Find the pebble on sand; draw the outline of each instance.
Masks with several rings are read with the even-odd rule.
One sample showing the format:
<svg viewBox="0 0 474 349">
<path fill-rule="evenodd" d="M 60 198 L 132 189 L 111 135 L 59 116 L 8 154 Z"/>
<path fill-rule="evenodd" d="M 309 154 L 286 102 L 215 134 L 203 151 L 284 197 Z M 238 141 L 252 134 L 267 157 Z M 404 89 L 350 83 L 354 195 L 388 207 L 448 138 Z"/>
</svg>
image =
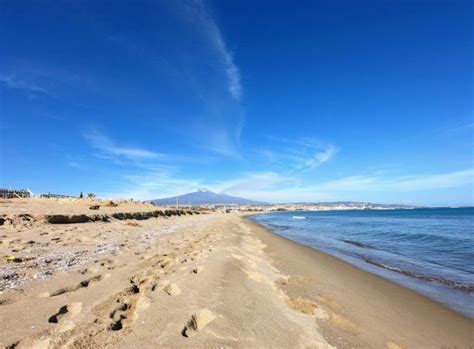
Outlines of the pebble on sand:
<svg viewBox="0 0 474 349">
<path fill-rule="evenodd" d="M 175 284 L 174 283 L 170 283 L 164 287 L 164 291 L 170 295 L 173 296 L 179 295 L 181 292 L 180 288 Z"/>
<path fill-rule="evenodd" d="M 191 322 L 192 327 L 195 331 L 199 331 L 212 321 L 213 321 L 215 317 L 211 311 L 207 309 L 202 309 L 192 315 Z"/>
<path fill-rule="evenodd" d="M 195 334 L 199 331 L 203 329 L 204 327 L 215 319 L 214 314 L 210 310 L 206 309 L 201 309 L 192 315 L 191 319 L 182 331 L 182 336 L 189 337 Z"/>
</svg>

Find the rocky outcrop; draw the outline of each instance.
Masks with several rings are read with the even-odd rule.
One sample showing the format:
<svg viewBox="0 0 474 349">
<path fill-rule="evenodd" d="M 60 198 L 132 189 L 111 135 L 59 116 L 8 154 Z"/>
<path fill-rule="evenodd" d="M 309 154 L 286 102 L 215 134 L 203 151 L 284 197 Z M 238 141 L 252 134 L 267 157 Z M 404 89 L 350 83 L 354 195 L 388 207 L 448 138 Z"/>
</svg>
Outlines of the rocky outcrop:
<svg viewBox="0 0 474 349">
<path fill-rule="evenodd" d="M 94 222 L 98 221 L 107 222 L 109 221 L 109 216 L 105 215 L 87 215 L 83 214 L 81 215 L 49 215 L 43 216 L 41 220 L 45 221 L 51 224 L 74 224 L 79 223 Z"/>
<path fill-rule="evenodd" d="M 23 215 L 1 216 L 0 219 L 0 225 L 9 224 L 7 223 L 13 224 L 32 223 L 37 221 L 44 222 L 51 224 L 73 224 L 93 222 L 108 222 L 112 219 L 123 220 L 145 220 L 151 218 L 178 216 L 194 213 L 192 211 L 178 210 L 154 210 L 156 211 L 134 212 L 122 212 L 107 214 L 90 214 L 68 215 L 59 214 L 57 215 L 45 215 L 36 217 L 29 215 L 21 214 Z"/>
</svg>

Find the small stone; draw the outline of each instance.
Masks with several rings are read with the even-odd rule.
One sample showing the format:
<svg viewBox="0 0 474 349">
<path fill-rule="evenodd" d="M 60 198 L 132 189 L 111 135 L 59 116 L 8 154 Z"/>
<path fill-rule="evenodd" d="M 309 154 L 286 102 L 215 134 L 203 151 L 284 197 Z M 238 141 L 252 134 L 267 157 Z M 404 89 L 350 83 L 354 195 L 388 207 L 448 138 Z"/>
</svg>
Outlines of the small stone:
<svg viewBox="0 0 474 349">
<path fill-rule="evenodd" d="M 180 288 L 177 285 L 173 283 L 169 283 L 166 287 L 165 285 L 164 291 L 170 295 L 173 296 L 179 295 L 181 292 Z"/>
<path fill-rule="evenodd" d="M 201 309 L 196 313 L 192 315 L 191 322 L 190 324 L 195 331 L 198 331 L 202 329 L 208 324 L 212 321 L 213 321 L 215 317 L 211 311 L 207 309 Z"/>
<path fill-rule="evenodd" d="M 202 330 L 206 325 L 213 321 L 215 317 L 211 311 L 207 309 L 202 309 L 192 315 L 191 320 L 187 324 L 182 331 L 182 335 L 186 337 L 190 337 L 196 335 L 198 331 Z"/>
</svg>

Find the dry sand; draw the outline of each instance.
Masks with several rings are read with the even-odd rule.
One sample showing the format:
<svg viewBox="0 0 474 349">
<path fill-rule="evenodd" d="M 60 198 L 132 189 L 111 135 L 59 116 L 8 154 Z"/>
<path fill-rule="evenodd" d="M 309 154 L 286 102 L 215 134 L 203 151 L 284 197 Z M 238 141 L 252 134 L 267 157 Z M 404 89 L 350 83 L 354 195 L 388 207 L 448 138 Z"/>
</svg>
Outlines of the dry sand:
<svg viewBox="0 0 474 349">
<path fill-rule="evenodd" d="M 103 207 L 107 202 L 45 199 L 37 200 L 6 200 L 0 203 L 0 218 L 4 214 L 0 232 L 0 346 L 22 348 L 99 348 L 103 347 L 182 348 L 212 347 L 227 348 L 432 348 L 451 347 L 464 348 L 474 345 L 474 322 L 413 292 L 326 255 L 280 237 L 238 215 L 218 213 L 149 217 L 142 213 L 156 211 L 156 207 L 139 203 L 122 202 L 116 207 Z M 44 215 L 100 215 L 108 216 L 107 221 L 64 224 L 47 224 Z M 93 213 L 88 207 L 96 203 L 102 207 Z M 17 257 L 17 261 L 7 260 L 7 256 Z"/>
</svg>

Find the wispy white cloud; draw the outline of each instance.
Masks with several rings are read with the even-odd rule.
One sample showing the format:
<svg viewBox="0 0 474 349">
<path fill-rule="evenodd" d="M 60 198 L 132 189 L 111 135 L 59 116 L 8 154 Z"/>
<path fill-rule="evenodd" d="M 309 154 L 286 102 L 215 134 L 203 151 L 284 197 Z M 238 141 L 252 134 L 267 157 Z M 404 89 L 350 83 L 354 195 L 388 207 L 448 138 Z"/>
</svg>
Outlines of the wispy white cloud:
<svg viewBox="0 0 474 349">
<path fill-rule="evenodd" d="M 412 192 L 452 188 L 458 187 L 469 184 L 474 184 L 474 169 L 438 174 L 419 174 L 415 175 L 390 177 L 388 173 L 379 173 L 367 175 L 351 176 L 323 182 L 309 186 L 307 190 L 318 192 L 324 191 L 327 192 L 345 192 L 349 191 L 356 192 L 366 191 L 389 192 L 399 192 L 397 191 Z"/>
<path fill-rule="evenodd" d="M 38 101 L 42 102 L 45 97 L 75 108 L 97 109 L 88 103 L 84 103 L 84 97 L 82 93 L 77 93 L 78 89 L 82 89 L 88 93 L 97 94 L 100 90 L 92 79 L 85 71 L 77 72 L 72 72 L 66 69 L 56 67 L 52 68 L 47 65 L 42 65 L 38 63 L 27 62 L 7 68 L 8 73 L 0 73 L 0 87 L 4 86 L 9 89 L 21 91 L 32 101 Z M 45 117 L 55 120 L 61 119 L 62 117 L 50 110 L 43 113 Z"/>
<path fill-rule="evenodd" d="M 0 75 L 0 82 L 4 84 L 7 88 L 21 90 L 31 93 L 39 93 L 50 96 L 55 95 L 50 91 L 43 87 L 38 85 L 37 82 L 26 79 L 22 79 L 14 75 Z"/>
<path fill-rule="evenodd" d="M 474 127 L 474 123 L 471 117 L 471 121 L 467 122 L 461 123 L 456 124 L 450 127 L 445 128 L 439 131 L 451 136 L 455 136 L 459 134 L 464 132 L 468 132 L 472 134 L 472 130 Z"/>
<path fill-rule="evenodd" d="M 90 142 L 88 143 L 101 153 L 101 155 L 117 157 L 121 157 L 133 160 L 139 160 L 154 159 L 163 158 L 166 156 L 164 154 L 156 152 L 141 148 L 131 147 L 122 146 L 117 144 L 112 140 L 103 134 L 96 130 L 92 130 L 84 134 L 85 139 Z"/>
<path fill-rule="evenodd" d="M 326 147 L 326 148 L 320 151 L 316 151 L 316 152 L 313 157 L 306 160 L 305 164 L 308 168 L 312 169 L 318 167 L 332 158 L 333 158 L 337 151 L 337 149 L 334 145 L 330 144 Z"/>
<path fill-rule="evenodd" d="M 474 169 L 469 169 L 467 170 L 459 171 L 447 173 L 401 177 L 396 178 L 391 181 L 382 182 L 381 188 L 387 188 L 384 190 L 417 191 L 425 190 L 444 189 L 458 187 L 465 185 L 474 185 Z M 386 187 L 383 186 L 386 184 Z"/>
<path fill-rule="evenodd" d="M 75 161 L 71 161 L 67 162 L 67 164 L 70 168 L 71 167 L 77 169 L 81 169 L 83 168 L 80 164 L 79 162 Z"/>
<path fill-rule="evenodd" d="M 235 64 L 233 55 L 228 49 L 221 32 L 214 19 L 207 10 L 203 1 L 198 0 L 193 2 L 194 8 L 194 14 L 200 21 L 202 26 L 206 31 L 210 41 L 217 53 L 224 67 L 227 78 L 227 84 L 230 95 L 236 100 L 240 100 L 242 95 L 242 90 L 240 73 L 238 68 Z"/>
<path fill-rule="evenodd" d="M 203 122 L 197 122 L 193 128 L 194 133 L 187 140 L 191 139 L 196 143 L 196 147 L 201 148 L 216 154 L 228 157 L 238 158 L 241 156 L 239 149 L 241 126 L 236 124 L 235 129 L 231 129 L 229 125 L 209 125 Z"/>
<path fill-rule="evenodd" d="M 181 51 L 186 53 L 181 55 L 173 68 L 175 78 L 179 77 L 179 84 L 182 85 L 184 80 L 186 86 L 198 100 L 192 119 L 187 124 L 176 129 L 177 133 L 192 141 L 195 146 L 212 152 L 221 156 L 237 158 L 241 156 L 241 146 L 240 142 L 241 134 L 245 124 L 246 113 L 242 105 L 242 97 L 243 91 L 240 70 L 235 62 L 234 55 L 229 48 L 213 14 L 205 2 L 200 0 L 195 1 L 175 2 L 174 7 L 180 23 L 183 27 L 183 32 L 188 33 L 178 45 Z M 191 45 L 181 46 L 181 43 L 188 43 L 190 33 L 194 37 Z"/>
<path fill-rule="evenodd" d="M 264 148 L 259 148 L 254 150 L 255 155 L 264 161 L 282 167 L 283 167 L 291 172 L 298 171 L 312 170 L 331 160 L 337 153 L 339 149 L 334 144 L 322 142 L 312 139 L 291 140 L 285 139 L 274 139 L 272 145 L 272 149 Z"/>
<path fill-rule="evenodd" d="M 233 60 L 232 56 L 228 53 L 226 57 L 226 62 L 227 67 L 226 69 L 229 79 L 229 90 L 231 94 L 235 99 L 239 100 L 241 97 L 242 93 L 242 89 L 240 81 L 240 75 L 239 71 L 233 62 Z"/>
<path fill-rule="evenodd" d="M 240 156 L 241 145 L 240 140 L 246 116 L 242 103 L 243 90 L 240 71 L 235 61 L 234 53 L 230 50 L 212 11 L 206 2 L 201 0 L 165 2 L 154 2 L 153 8 L 157 14 L 172 19 L 161 25 L 154 36 L 137 36 L 135 31 L 131 32 L 120 28 L 107 36 L 107 40 L 127 51 L 128 56 L 131 52 L 142 66 L 148 70 L 150 75 L 156 75 L 159 85 L 167 85 L 173 97 L 185 98 L 186 102 L 181 105 L 171 105 L 167 108 L 184 122 L 176 123 L 173 118 L 164 118 L 159 124 L 161 128 L 173 133 L 193 147 L 207 150 L 218 156 L 236 158 Z M 159 96 L 163 101 L 162 105 L 166 105 L 166 96 Z M 167 30 L 172 30 L 172 41 Z M 150 30 L 154 30 L 154 26 L 150 26 Z"/>
</svg>

